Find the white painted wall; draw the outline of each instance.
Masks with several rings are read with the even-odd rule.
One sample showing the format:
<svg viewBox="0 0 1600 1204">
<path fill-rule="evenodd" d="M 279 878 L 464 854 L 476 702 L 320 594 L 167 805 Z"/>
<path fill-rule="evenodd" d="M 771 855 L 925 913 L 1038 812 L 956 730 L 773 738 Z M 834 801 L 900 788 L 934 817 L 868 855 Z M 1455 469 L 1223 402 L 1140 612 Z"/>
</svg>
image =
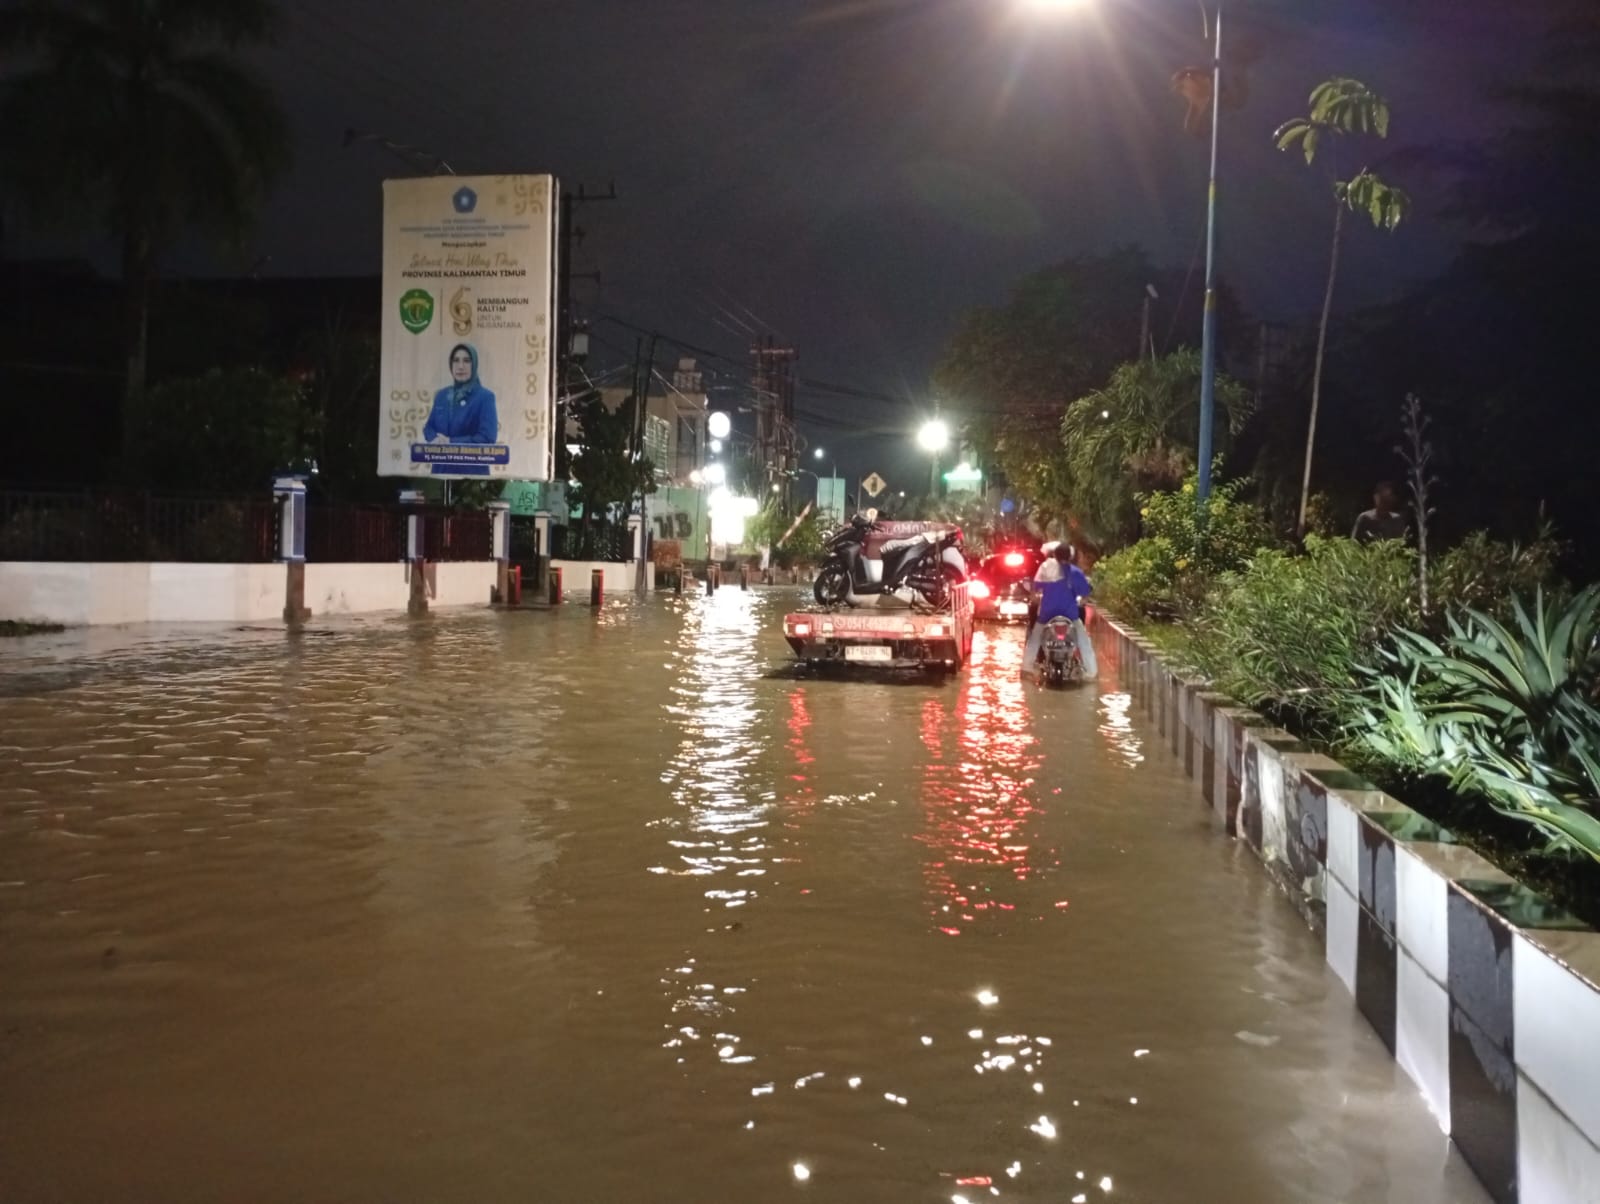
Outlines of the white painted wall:
<svg viewBox="0 0 1600 1204">
<path fill-rule="evenodd" d="M 0 561 L 0 618 L 62 623 L 71 626 L 190 621 L 257 621 L 281 618 L 285 599 L 285 566 L 279 564 L 77 563 Z"/>
<path fill-rule="evenodd" d="M 360 563 L 340 564 L 310 563 L 306 564 L 305 604 L 313 616 L 364 613 L 406 609 L 409 599 L 410 565 L 401 561 L 381 563 Z"/>
<path fill-rule="evenodd" d="M 430 607 L 441 607 L 475 605 L 486 606 L 490 604 L 491 592 L 497 581 L 497 561 L 480 562 L 440 562 L 429 567 L 434 577 L 429 599 Z"/>
<path fill-rule="evenodd" d="M 636 581 L 636 562 L 622 563 L 551 560 L 551 566 L 563 570 L 563 593 L 589 595 L 592 569 L 600 568 L 603 572 L 603 590 L 606 594 L 634 590 Z M 646 567 L 647 575 L 647 589 L 655 589 L 655 566 L 649 563 Z M 528 583 L 524 582 L 524 591 L 528 590 Z"/>
<path fill-rule="evenodd" d="M 181 622 L 256 622 L 281 620 L 286 598 L 287 571 L 284 564 L 204 564 L 161 562 L 78 563 L 0 561 L 0 619 L 61 623 L 70 626 Z M 402 562 L 371 564 L 307 564 L 305 604 L 315 616 L 405 610 L 410 597 L 409 566 Z M 439 563 L 431 567 L 430 607 L 487 605 L 496 579 L 496 562 Z"/>
</svg>

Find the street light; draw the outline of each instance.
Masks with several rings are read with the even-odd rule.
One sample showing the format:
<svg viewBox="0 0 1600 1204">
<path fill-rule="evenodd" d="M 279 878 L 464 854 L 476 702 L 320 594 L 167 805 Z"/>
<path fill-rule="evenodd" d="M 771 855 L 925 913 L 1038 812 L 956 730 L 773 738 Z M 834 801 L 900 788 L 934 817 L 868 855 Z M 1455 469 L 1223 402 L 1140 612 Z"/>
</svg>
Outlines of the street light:
<svg viewBox="0 0 1600 1204">
<path fill-rule="evenodd" d="M 950 431 L 948 425 L 940 419 L 935 418 L 924 423 L 918 431 L 917 440 L 920 446 L 931 454 L 929 496 L 938 497 L 938 476 L 939 454 L 950 443 Z"/>
<path fill-rule="evenodd" d="M 1217 0 L 1212 28 L 1206 31 L 1213 44 L 1211 100 L 1212 119 L 1207 200 L 1205 289 L 1202 334 L 1202 368 L 1198 449 L 1198 478 L 1197 499 L 1203 508 L 1211 489 L 1216 363 L 1216 233 L 1218 152 L 1222 87 L 1222 16 L 1225 0 Z M 1026 7 L 1036 12 L 1058 14 L 1085 8 L 1088 0 L 1026 0 Z"/>
<path fill-rule="evenodd" d="M 1211 100 L 1212 118 L 1207 214 L 1205 289 L 1202 335 L 1202 370 L 1198 448 L 1198 479 L 1197 498 L 1203 513 L 1211 488 L 1212 453 L 1215 389 L 1216 325 L 1215 251 L 1216 233 L 1217 172 L 1222 80 L 1222 12 L 1224 0 L 1217 0 L 1217 10 L 1214 21 L 1214 41 Z"/>
</svg>

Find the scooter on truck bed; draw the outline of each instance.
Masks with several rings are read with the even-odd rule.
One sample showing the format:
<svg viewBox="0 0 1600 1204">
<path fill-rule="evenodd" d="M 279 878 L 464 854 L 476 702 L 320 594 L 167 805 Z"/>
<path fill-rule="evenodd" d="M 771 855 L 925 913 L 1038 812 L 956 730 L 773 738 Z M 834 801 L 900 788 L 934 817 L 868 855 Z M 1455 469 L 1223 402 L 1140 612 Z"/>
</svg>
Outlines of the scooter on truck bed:
<svg viewBox="0 0 1600 1204">
<path fill-rule="evenodd" d="M 947 587 L 948 609 L 932 613 L 921 611 L 820 610 L 791 613 L 784 617 L 784 636 L 797 657 L 808 665 L 818 667 L 868 666 L 880 668 L 917 669 L 951 673 L 961 670 L 970 656 L 973 633 L 972 602 L 965 581 Z"/>
</svg>

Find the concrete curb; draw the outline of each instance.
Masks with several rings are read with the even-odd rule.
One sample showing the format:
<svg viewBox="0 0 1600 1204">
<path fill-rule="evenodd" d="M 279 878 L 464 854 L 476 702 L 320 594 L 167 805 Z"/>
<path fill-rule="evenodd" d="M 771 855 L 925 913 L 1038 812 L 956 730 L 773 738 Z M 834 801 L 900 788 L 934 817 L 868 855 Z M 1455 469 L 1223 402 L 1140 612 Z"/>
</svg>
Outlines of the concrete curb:
<svg viewBox="0 0 1600 1204">
<path fill-rule="evenodd" d="M 1183 763 L 1228 835 L 1244 840 L 1324 940 L 1327 962 L 1498 1204 L 1565 1204 L 1600 1200 L 1600 950 L 1600 934 L 1458 843 L 1449 832 L 1195 678 L 1171 670 L 1138 631 L 1101 613 L 1093 628 L 1103 679 L 1115 675 Z"/>
</svg>

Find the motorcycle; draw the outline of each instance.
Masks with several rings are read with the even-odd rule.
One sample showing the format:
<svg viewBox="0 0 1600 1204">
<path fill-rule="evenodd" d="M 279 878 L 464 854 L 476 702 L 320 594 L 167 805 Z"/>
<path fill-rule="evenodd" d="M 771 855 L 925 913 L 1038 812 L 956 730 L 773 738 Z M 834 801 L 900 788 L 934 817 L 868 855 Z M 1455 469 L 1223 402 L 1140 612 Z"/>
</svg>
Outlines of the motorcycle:
<svg viewBox="0 0 1600 1204">
<path fill-rule="evenodd" d="M 853 517 L 826 539 L 822 564 L 814 584 L 814 595 L 819 606 L 880 606 L 886 598 L 891 605 L 920 606 L 942 611 L 950 603 L 950 585 L 967 579 L 961 528 L 945 523 L 879 521 L 874 510 Z"/>
<path fill-rule="evenodd" d="M 1062 617 L 1049 622 L 1042 642 L 1041 657 L 1037 670 L 1038 685 L 1064 686 L 1084 681 L 1085 668 L 1078 648 L 1075 625 L 1070 619 Z"/>
</svg>

